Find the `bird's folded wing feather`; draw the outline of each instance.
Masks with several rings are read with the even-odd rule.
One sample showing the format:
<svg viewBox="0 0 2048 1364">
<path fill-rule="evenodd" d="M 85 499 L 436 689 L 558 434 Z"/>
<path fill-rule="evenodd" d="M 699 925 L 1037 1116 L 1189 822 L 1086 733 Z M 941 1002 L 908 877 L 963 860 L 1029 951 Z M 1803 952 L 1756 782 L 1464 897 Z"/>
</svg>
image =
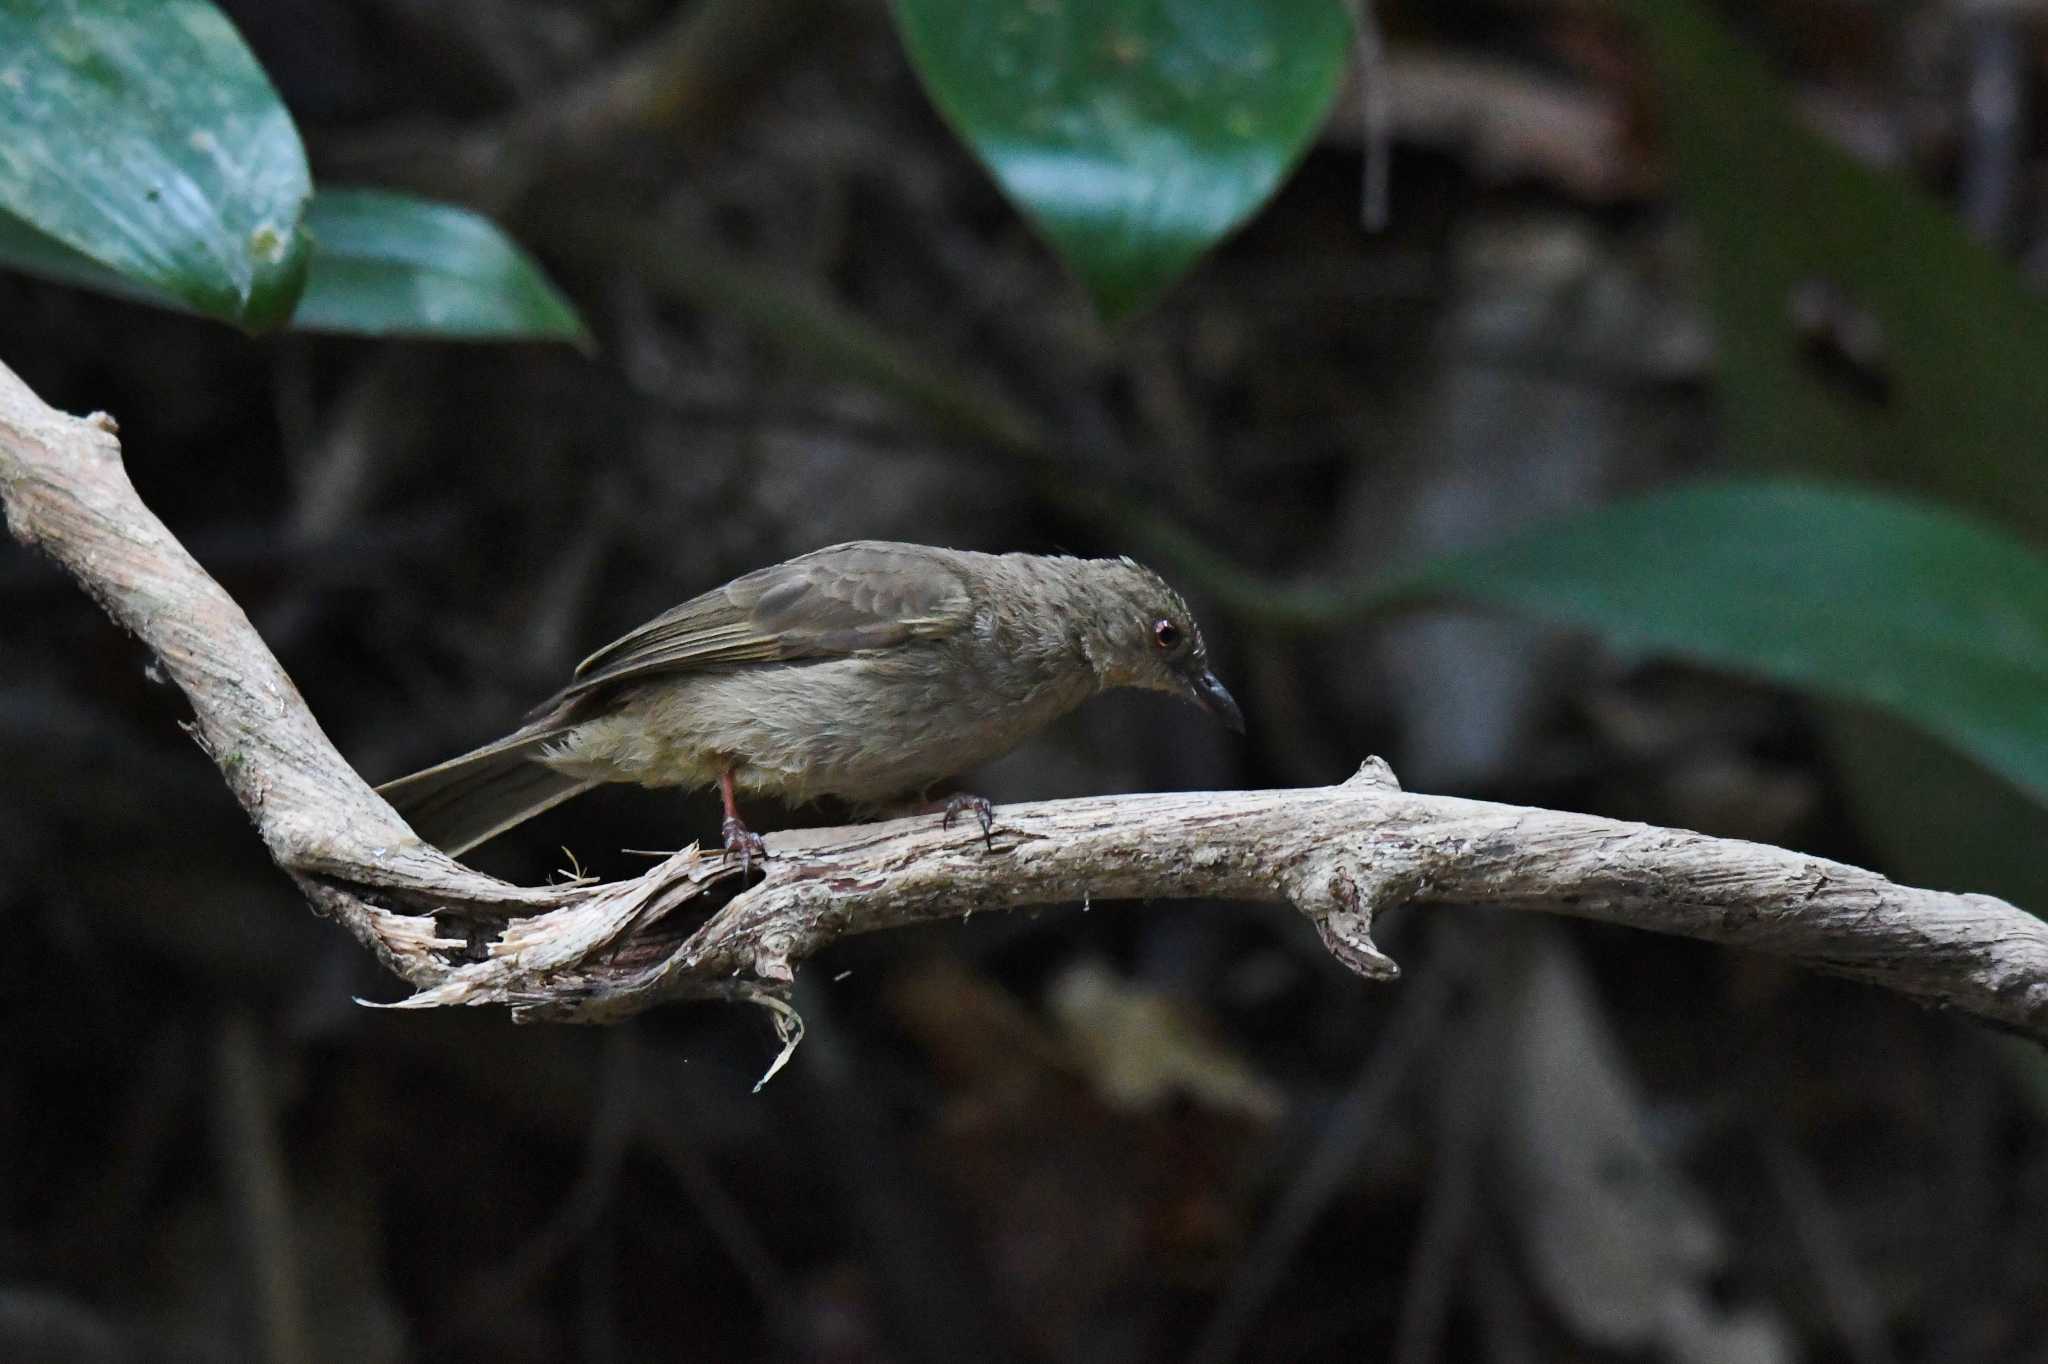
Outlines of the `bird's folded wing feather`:
<svg viewBox="0 0 2048 1364">
<path fill-rule="evenodd" d="M 827 548 L 747 575 L 670 610 L 584 660 L 558 702 L 614 683 L 652 675 L 734 664 L 842 656 L 950 634 L 972 619 L 974 604 L 963 576 L 946 552 L 881 542 L 856 542 Z"/>
</svg>

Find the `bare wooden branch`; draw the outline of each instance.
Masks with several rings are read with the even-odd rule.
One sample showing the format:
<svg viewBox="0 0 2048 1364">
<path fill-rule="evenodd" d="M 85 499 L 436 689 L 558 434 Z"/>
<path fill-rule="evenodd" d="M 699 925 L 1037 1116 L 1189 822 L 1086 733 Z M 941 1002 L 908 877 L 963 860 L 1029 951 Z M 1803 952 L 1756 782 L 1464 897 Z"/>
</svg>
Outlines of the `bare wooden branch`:
<svg viewBox="0 0 2048 1364">
<path fill-rule="evenodd" d="M 193 705 L 192 730 L 250 816 L 277 865 L 416 991 L 405 1006 L 503 1003 L 520 1017 L 605 1022 L 675 998 L 747 998 L 779 1009 L 798 964 L 841 936 L 995 910 L 1090 899 L 1218 898 L 1289 903 L 1309 917 L 1335 956 L 1369 979 L 1399 974 L 1370 936 L 1375 916 L 1398 904 L 1492 904 L 1600 920 L 1762 950 L 1966 1012 L 2048 1042 L 2048 925 L 1998 899 L 1901 887 L 1869 871 L 1772 847 L 1569 813 L 1405 793 L 1377 759 L 1341 786 L 1320 789 L 1140 795 L 1010 805 L 998 809 L 992 849 L 969 820 L 949 830 L 935 817 L 769 835 L 766 874 L 691 927 L 677 921 L 735 883 L 738 867 L 690 847 L 629 881 L 519 887 L 476 873 L 421 842 L 334 749 L 243 613 L 138 499 L 123 470 L 111 419 L 57 414 L 0 365 L 0 493 L 13 534 L 59 559 L 120 624 L 150 647 Z"/>
</svg>

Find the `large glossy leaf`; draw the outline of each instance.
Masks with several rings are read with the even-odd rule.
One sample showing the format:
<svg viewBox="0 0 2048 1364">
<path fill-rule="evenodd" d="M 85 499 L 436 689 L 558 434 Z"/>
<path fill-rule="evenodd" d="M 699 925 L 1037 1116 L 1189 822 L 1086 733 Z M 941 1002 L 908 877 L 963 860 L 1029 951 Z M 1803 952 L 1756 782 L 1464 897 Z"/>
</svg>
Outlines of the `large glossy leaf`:
<svg viewBox="0 0 2048 1364">
<path fill-rule="evenodd" d="M 307 222 L 315 244 L 311 274 L 293 325 L 301 329 L 487 339 L 530 337 L 585 341 L 586 334 L 578 314 L 530 257 L 487 219 L 461 208 L 379 190 L 322 188 L 313 203 Z"/>
<path fill-rule="evenodd" d="M 305 219 L 315 247 L 308 282 L 290 326 L 295 329 L 465 339 L 561 339 L 584 345 L 589 338 L 577 313 L 530 257 L 486 219 L 459 208 L 372 190 L 321 190 Z M 53 279 L 164 306 L 186 308 L 184 301 L 119 275 L 15 221 L 0 217 L 0 259 Z"/>
<path fill-rule="evenodd" d="M 1320 127 L 1340 83 L 1353 33 L 1344 0 L 984 0 L 896 0 L 895 16 L 910 56 L 933 100 L 1010 196 L 1080 275 L 1105 315 L 1120 316 L 1150 300 L 1266 201 Z"/>
<path fill-rule="evenodd" d="M 306 161 L 293 123 L 256 61 L 227 20 L 205 0 L 0 0 L 0 214 L 18 220 L 5 239 L 22 241 L 21 225 L 146 292 L 174 298 L 194 310 L 256 330 L 288 317 L 303 285 L 308 251 L 299 225 L 311 189 Z M 39 263 L 15 254 L 7 260 L 33 268 Z"/>
<path fill-rule="evenodd" d="M 2048 537 L 2048 478 L 2043 478 L 2042 437 L 2048 418 L 2048 306 L 2007 263 L 1973 239 L 1947 207 L 1902 176 L 1860 164 L 1808 128 L 1757 55 L 1734 41 L 1697 0 L 1622 0 L 1655 54 L 1662 120 L 1675 154 L 1678 189 L 1700 232 L 1708 303 L 1715 323 L 1724 426 L 1734 455 L 1753 464 L 1874 476 Z M 1823 730 L 1858 822 L 1895 873 L 1926 883 L 1976 886 L 2031 905 L 2048 905 L 2048 810 L 1993 782 L 1875 714 L 1827 716 Z M 1815 280 L 1835 289 L 1876 323 L 1888 385 L 1881 401 L 1830 382 L 1790 325 L 1794 293 Z"/>
<path fill-rule="evenodd" d="M 1481 600 L 1590 627 L 1618 645 L 1681 656 L 1881 709 L 1945 740 L 2040 798 L 2048 797 L 2048 559 L 1987 523 L 1913 501 L 1840 487 L 1771 480 L 1697 486 L 1603 509 L 1510 542 L 1428 568 L 1403 588 Z"/>
</svg>

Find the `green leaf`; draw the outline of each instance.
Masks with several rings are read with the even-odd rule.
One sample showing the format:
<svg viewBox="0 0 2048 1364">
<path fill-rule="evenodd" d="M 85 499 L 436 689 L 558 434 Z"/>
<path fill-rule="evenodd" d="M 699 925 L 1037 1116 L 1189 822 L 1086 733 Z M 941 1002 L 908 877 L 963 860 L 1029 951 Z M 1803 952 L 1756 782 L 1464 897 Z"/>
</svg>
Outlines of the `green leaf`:
<svg viewBox="0 0 2048 1364">
<path fill-rule="evenodd" d="M 1936 735 L 2039 798 L 2048 797 L 2048 558 L 1987 524 L 1930 505 L 1848 488 L 1770 480 L 1698 486 L 1606 508 L 1508 543 L 1426 568 L 1403 588 L 1486 601 L 1592 628 L 1625 647 L 1677 655 L 1881 709 Z"/>
<path fill-rule="evenodd" d="M 555 288 L 537 264 L 489 220 L 462 208 L 377 190 L 321 188 L 306 220 L 315 243 L 310 279 L 293 322 L 295 328 L 380 335 L 402 334 L 479 339 L 550 338 L 584 343 L 588 336 L 575 309 Z"/>
<path fill-rule="evenodd" d="M 14 218 L 0 212 L 0 265 L 71 285 L 190 312 L 190 306 L 140 282 L 128 279 Z"/>
<path fill-rule="evenodd" d="M 1269 197 L 1318 131 L 1340 84 L 1354 30 L 1342 0 L 992 0 L 896 0 L 896 24 L 929 95 L 1010 197 L 1079 274 L 1105 315 L 1118 318 L 1151 301 L 1219 239 L 1240 225 Z"/>
<path fill-rule="evenodd" d="M 1692 0 L 1622 0 L 1648 41 L 1659 81 L 1661 123 L 1673 148 L 1678 189 L 1700 230 L 1707 300 L 1715 325 L 1723 423 L 1733 455 L 1753 465 L 1876 478 L 2048 536 L 2048 480 L 2040 476 L 2040 434 L 2048 425 L 2048 306 L 2011 266 L 1973 239 L 1948 207 L 1902 176 L 1862 164 L 1809 128 L 1763 63 Z M 1923 884 L 1972 885 L 2023 903 L 2048 904 L 2048 872 L 2038 854 L 2048 828 L 2038 783 L 2029 783 L 2033 804 L 1880 714 L 1824 713 L 1822 731 L 1855 819 L 1894 873 Z M 1794 289 L 1814 279 L 1833 287 L 1878 324 L 1889 385 L 1882 403 L 1828 383 L 1788 321 Z"/>
<path fill-rule="evenodd" d="M 299 227 L 311 186 L 295 126 L 256 61 L 229 22 L 204 0 L 0 0 L 0 219 L 14 219 L 0 241 L 10 245 L 40 233 L 60 250 L 0 255 L 34 270 L 69 251 L 132 285 L 135 292 L 172 297 L 193 310 L 254 330 L 274 326 L 290 315 L 304 281 L 308 249 Z M 90 272 L 58 271 L 75 282 Z"/>
</svg>

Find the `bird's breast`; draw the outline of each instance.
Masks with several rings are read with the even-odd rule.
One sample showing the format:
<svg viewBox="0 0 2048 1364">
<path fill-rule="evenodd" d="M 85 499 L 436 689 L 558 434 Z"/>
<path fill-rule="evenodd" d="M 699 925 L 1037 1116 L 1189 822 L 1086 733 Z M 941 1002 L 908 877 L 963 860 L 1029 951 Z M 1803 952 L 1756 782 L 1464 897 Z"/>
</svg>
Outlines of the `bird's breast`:
<svg viewBox="0 0 2048 1364">
<path fill-rule="evenodd" d="M 878 802 L 918 790 L 1001 755 L 1092 694 L 1093 676 L 1045 660 L 1035 665 L 969 641 L 938 641 L 849 657 L 692 673 L 648 684 L 575 730 L 548 755 L 552 765 L 583 776 L 655 786 L 708 784 L 729 767 L 742 791 L 801 801 L 823 796 Z"/>
</svg>

